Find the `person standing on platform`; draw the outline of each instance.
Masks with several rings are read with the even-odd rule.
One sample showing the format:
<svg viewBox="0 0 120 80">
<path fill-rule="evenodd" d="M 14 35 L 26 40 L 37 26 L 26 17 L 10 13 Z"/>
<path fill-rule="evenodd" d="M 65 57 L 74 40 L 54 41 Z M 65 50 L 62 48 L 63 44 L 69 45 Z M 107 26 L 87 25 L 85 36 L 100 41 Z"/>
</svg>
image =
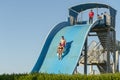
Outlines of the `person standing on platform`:
<svg viewBox="0 0 120 80">
<path fill-rule="evenodd" d="M 89 13 L 89 24 L 92 24 L 93 22 L 94 13 L 92 9 L 91 10 Z"/>
</svg>

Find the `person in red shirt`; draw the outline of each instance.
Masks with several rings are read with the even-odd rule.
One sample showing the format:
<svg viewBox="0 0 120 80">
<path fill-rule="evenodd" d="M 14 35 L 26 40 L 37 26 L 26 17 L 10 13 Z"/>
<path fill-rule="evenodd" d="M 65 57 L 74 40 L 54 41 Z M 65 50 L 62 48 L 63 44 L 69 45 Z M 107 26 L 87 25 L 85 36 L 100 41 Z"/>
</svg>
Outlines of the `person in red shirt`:
<svg viewBox="0 0 120 80">
<path fill-rule="evenodd" d="M 94 13 L 92 9 L 89 13 L 89 24 L 93 23 L 93 21 Z"/>
</svg>

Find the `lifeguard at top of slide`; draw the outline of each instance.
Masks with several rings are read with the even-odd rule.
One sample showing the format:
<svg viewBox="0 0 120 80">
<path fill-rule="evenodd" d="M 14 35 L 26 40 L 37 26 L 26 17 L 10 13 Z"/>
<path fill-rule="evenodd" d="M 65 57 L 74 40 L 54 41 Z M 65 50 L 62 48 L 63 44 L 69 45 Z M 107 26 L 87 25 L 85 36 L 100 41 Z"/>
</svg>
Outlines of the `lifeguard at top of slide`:
<svg viewBox="0 0 120 80">
<path fill-rule="evenodd" d="M 68 21 L 64 22 L 62 22 L 56 26 L 52 29 L 47 37 L 42 49 L 39 57 L 37 61 L 32 70 L 32 72 L 50 73 L 61 74 L 59 73 L 68 74 L 73 74 L 79 60 L 82 50 L 84 46 L 85 41 L 88 34 L 91 29 L 92 28 L 99 24 L 98 22 L 100 22 L 97 20 L 95 21 L 91 24 L 86 24 L 86 22 L 81 22 L 81 24 L 74 23 L 77 17 L 78 13 L 82 12 L 80 10 L 84 11 L 85 10 L 92 8 L 108 8 L 108 6 L 104 4 L 92 3 L 86 3 L 88 4 L 83 4 L 76 6 L 72 7 L 69 9 L 69 13 L 70 17 L 73 17 L 72 20 L 69 17 Z M 57 54 L 57 47 L 60 41 L 62 35 L 63 36 L 64 36 L 66 40 L 66 48 L 62 56 L 62 60 L 59 60 Z M 111 10 L 114 10 L 112 7 Z"/>
</svg>

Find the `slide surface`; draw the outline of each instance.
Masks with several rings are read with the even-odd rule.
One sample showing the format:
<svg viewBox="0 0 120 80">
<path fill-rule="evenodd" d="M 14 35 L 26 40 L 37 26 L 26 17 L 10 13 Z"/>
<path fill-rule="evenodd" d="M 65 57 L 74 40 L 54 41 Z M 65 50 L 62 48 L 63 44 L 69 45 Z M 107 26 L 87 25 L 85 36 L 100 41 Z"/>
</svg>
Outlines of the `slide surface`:
<svg viewBox="0 0 120 80">
<path fill-rule="evenodd" d="M 89 25 L 77 25 L 73 26 L 69 26 L 64 28 L 57 33 L 53 39 L 49 48 L 47 54 L 43 63 L 40 69 L 40 72 L 51 73 L 55 73 L 58 74 L 56 73 L 60 74 L 58 73 L 72 74 L 74 70 L 79 59 L 80 54 L 82 50 L 85 40 L 87 34 L 86 31 L 88 31 Z M 57 54 L 57 47 L 60 41 L 62 35 L 63 36 L 64 36 L 66 40 L 66 51 L 63 53 L 62 60 L 59 60 Z"/>
<path fill-rule="evenodd" d="M 34 67 L 32 71 L 33 72 L 49 73 L 60 74 L 73 74 L 73 73 L 75 69 L 82 51 L 85 41 L 86 38 L 92 26 L 93 25 L 84 24 L 83 25 L 79 25 L 69 26 L 63 28 L 56 33 L 51 41 L 49 46 L 46 46 L 48 47 L 47 52 L 42 60 L 42 61 L 39 60 L 40 56 L 38 59 L 37 63 Z M 66 48 L 62 56 L 62 60 L 59 60 L 57 54 L 57 48 L 61 38 L 61 36 L 65 36 L 64 37 L 66 40 L 66 45 L 65 49 Z M 43 62 L 42 63 L 40 66 L 39 71 L 36 71 L 38 67 L 37 65 L 41 62 Z M 46 48 L 46 47 L 43 47 L 43 51 Z"/>
</svg>

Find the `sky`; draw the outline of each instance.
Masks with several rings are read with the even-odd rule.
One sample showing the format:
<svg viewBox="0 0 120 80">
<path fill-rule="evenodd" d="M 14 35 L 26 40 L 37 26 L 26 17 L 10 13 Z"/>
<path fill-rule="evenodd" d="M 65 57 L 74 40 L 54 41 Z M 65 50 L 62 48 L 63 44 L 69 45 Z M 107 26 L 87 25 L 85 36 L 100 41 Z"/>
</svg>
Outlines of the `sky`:
<svg viewBox="0 0 120 80">
<path fill-rule="evenodd" d="M 118 7 L 120 0 L 115 0 L 117 2 L 114 2 L 114 0 L 1 0 L 0 1 L 0 74 L 7 73 L 9 74 L 14 73 L 29 73 L 32 69 L 38 58 L 40 54 L 43 43 L 48 33 L 51 29 L 52 28 L 59 23 L 65 21 L 67 21 L 68 15 L 68 9 L 73 6 L 78 5 L 82 3 L 94 2 L 107 4 L 111 6 L 117 10 L 116 21 L 116 39 L 119 40 L 120 40 L 120 33 L 119 28 L 120 22 L 119 24 L 120 16 L 120 7 Z"/>
</svg>

